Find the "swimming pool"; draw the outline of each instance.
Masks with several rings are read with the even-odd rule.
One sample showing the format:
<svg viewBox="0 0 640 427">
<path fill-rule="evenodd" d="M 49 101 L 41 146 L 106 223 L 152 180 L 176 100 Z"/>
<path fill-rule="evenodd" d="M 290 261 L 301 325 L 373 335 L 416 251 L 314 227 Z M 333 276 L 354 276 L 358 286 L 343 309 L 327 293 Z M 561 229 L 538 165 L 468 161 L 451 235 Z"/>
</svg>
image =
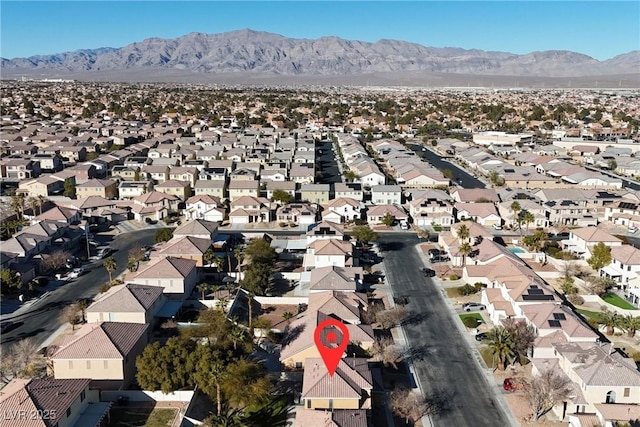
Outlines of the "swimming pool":
<svg viewBox="0 0 640 427">
<path fill-rule="evenodd" d="M 512 253 L 516 254 L 521 253 L 525 253 L 525 250 L 521 248 L 517 247 L 514 247 L 509 249 Z"/>
</svg>

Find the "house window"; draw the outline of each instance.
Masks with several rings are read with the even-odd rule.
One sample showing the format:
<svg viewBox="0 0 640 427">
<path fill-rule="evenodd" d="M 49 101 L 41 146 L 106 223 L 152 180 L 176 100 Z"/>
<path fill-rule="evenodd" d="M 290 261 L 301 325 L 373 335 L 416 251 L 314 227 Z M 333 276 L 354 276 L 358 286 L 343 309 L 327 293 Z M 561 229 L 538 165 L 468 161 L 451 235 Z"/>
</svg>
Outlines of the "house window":
<svg viewBox="0 0 640 427">
<path fill-rule="evenodd" d="M 615 391 L 609 391 L 606 395 L 606 399 L 605 403 L 611 404 L 616 403 L 616 395 Z"/>
<path fill-rule="evenodd" d="M 624 391 L 623 396 L 625 397 L 629 397 L 630 395 L 630 389 L 631 388 L 627 387 L 623 389 L 625 390 Z"/>
<path fill-rule="evenodd" d="M 311 407 L 311 400 L 307 399 L 309 400 L 306 400 L 306 406 L 309 410 Z"/>
<path fill-rule="evenodd" d="M 328 408 L 328 409 L 332 410 L 333 408 L 333 399 L 329 399 Z"/>
<path fill-rule="evenodd" d="M 67 418 L 70 417 L 71 413 L 71 407 L 67 408 L 66 412 L 66 416 Z"/>
<path fill-rule="evenodd" d="M 297 369 L 301 369 L 303 366 L 302 367 L 302 362 L 297 362 L 296 361 L 295 366 Z"/>
<path fill-rule="evenodd" d="M 86 393 L 84 389 L 81 393 L 80 398 L 82 403 L 85 399 L 86 397 Z"/>
</svg>

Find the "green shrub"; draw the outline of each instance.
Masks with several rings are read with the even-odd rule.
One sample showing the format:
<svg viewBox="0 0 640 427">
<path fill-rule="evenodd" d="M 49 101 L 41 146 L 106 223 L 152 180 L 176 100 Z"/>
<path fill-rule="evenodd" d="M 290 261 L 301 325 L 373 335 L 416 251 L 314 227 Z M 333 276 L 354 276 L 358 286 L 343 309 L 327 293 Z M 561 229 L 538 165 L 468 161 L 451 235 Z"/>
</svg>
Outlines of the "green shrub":
<svg viewBox="0 0 640 427">
<path fill-rule="evenodd" d="M 457 291 L 460 296 L 466 296 L 474 294 L 478 292 L 478 291 L 474 286 L 467 284 L 464 285 L 457 288 Z"/>
<path fill-rule="evenodd" d="M 459 277 L 457 275 L 453 274 L 449 276 L 449 280 L 450 280 L 454 281 L 459 279 Z"/>
<path fill-rule="evenodd" d="M 477 318 L 473 317 L 466 317 L 463 319 L 463 323 L 466 327 L 471 328 L 477 328 L 477 327 L 480 323 L 480 322 Z"/>
<path fill-rule="evenodd" d="M 480 282 L 475 282 L 473 286 L 478 292 L 487 287 L 488 286 L 484 283 Z"/>
</svg>

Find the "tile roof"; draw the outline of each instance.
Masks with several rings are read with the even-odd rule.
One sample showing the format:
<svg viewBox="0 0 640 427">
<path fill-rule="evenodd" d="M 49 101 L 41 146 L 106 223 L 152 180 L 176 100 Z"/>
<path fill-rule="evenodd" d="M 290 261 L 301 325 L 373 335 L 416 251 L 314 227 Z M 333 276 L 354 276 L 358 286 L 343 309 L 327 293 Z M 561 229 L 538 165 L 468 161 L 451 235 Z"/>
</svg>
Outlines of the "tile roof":
<svg viewBox="0 0 640 427">
<path fill-rule="evenodd" d="M 133 280 L 140 278 L 152 278 L 173 279 L 171 278 L 183 279 L 189 275 L 192 271 L 196 269 L 196 261 L 188 259 L 174 257 L 168 256 L 169 257 L 159 259 L 155 262 L 151 261 L 147 266 L 136 274 Z"/>
<path fill-rule="evenodd" d="M 138 341 L 147 334 L 148 324 L 141 324 L 118 322 L 101 322 L 96 324 L 85 324 L 74 334 L 68 337 L 57 352 L 52 357 L 53 360 L 68 359 L 122 359 L 129 354 Z"/>
<path fill-rule="evenodd" d="M 97 300 L 87 308 L 86 312 L 144 312 L 152 306 L 161 296 L 163 292 L 163 287 L 132 284 L 121 285 L 113 286 Z"/>
<path fill-rule="evenodd" d="M 345 256 L 353 254 L 353 244 L 347 241 L 334 239 L 318 239 L 311 243 L 310 247 L 314 250 L 314 255 L 340 255 Z"/>
<path fill-rule="evenodd" d="M 324 363 L 321 358 L 306 358 L 303 380 L 302 397 L 306 399 L 341 398 L 361 399 L 363 397 L 368 397 L 370 391 L 373 387 L 373 380 L 366 359 L 342 359 L 339 363 L 334 375 L 330 376 Z"/>
<path fill-rule="evenodd" d="M 632 359 L 624 357 L 614 349 L 610 343 L 597 343 L 574 342 L 572 343 L 559 343 L 554 345 L 554 349 L 571 363 L 574 371 L 584 382 L 588 386 L 627 386 L 640 387 L 640 373 L 637 369 Z"/>
<path fill-rule="evenodd" d="M 14 379 L 0 391 L 0 411 L 3 415 L 1 424 L 6 427 L 38 427 L 43 426 L 52 427 L 57 424 L 80 395 L 89 385 L 90 379 L 55 379 L 51 376 L 37 379 Z M 52 419 L 43 419 L 46 417 L 32 417 L 28 415 L 37 413 L 48 414 L 52 415 Z M 27 415 L 23 417 L 12 417 L 8 418 L 9 414 L 16 414 L 23 413 Z"/>
<path fill-rule="evenodd" d="M 326 267 L 316 268 L 311 271 L 310 280 L 310 290 L 326 290 L 349 291 L 355 291 L 358 285 L 355 279 L 362 280 L 363 276 L 363 269 L 360 267 L 348 267 L 328 266 Z"/>
<path fill-rule="evenodd" d="M 326 221 L 322 221 L 314 226 L 307 232 L 307 236 L 323 235 L 327 232 L 332 233 L 337 236 L 344 236 L 344 229 L 342 225 L 334 222 Z"/>
<path fill-rule="evenodd" d="M 590 226 L 592 227 L 587 227 L 576 229 L 571 230 L 571 234 L 582 239 L 589 243 L 606 242 L 620 242 L 620 239 L 595 226 Z"/>
<path fill-rule="evenodd" d="M 624 244 L 620 246 L 611 246 L 611 255 L 613 259 L 619 261 L 625 265 L 640 265 L 640 250 L 630 245 Z"/>
<path fill-rule="evenodd" d="M 152 255 L 160 255 L 175 254 L 176 256 L 180 256 L 180 254 L 184 254 L 193 255 L 193 254 L 202 255 L 211 247 L 212 243 L 211 238 L 202 238 L 185 235 L 180 235 L 174 237 L 157 248 L 157 252 Z"/>
<path fill-rule="evenodd" d="M 209 221 L 201 219 L 196 219 L 184 223 L 174 229 L 173 236 L 192 235 L 209 235 L 212 233 L 217 231 L 218 227 L 218 222 L 213 221 Z"/>
</svg>

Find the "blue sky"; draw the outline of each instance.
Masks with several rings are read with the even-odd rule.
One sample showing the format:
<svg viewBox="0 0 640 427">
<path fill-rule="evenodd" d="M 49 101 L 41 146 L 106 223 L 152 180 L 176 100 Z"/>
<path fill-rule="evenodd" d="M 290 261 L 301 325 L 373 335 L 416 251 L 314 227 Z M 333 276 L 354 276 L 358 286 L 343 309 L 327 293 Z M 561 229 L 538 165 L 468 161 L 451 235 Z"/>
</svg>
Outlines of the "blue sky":
<svg viewBox="0 0 640 427">
<path fill-rule="evenodd" d="M 602 60 L 640 48 L 640 1 L 483 1 L 418 1 L 398 2 L 376 1 L 296 1 L 227 2 L 221 1 L 63 1 L 15 1 L 1 0 L 0 5 L 0 56 L 7 58 L 56 53 L 85 48 L 118 47 L 150 37 L 173 38 L 193 32 L 217 33 L 246 28 L 277 33 L 288 37 L 311 38 L 335 35 L 343 38 L 374 42 L 382 38 L 404 40 L 436 47 L 456 47 L 503 51 L 520 54 L 540 50 L 572 50 Z"/>
</svg>

